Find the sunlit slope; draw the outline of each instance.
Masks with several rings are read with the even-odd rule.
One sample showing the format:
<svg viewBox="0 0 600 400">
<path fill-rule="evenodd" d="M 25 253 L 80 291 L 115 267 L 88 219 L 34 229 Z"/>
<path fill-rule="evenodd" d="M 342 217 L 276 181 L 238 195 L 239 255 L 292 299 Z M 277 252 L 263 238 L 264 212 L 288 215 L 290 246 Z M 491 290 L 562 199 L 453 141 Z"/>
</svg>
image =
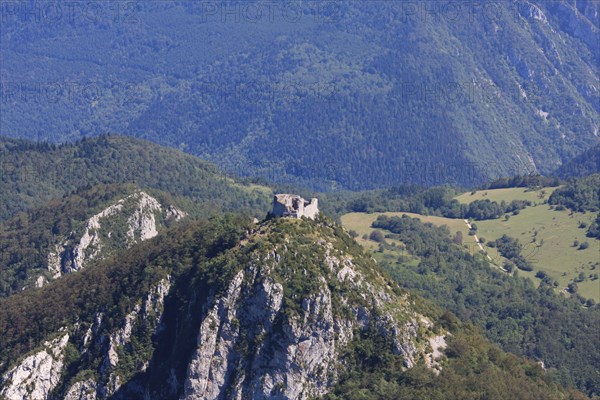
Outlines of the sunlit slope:
<svg viewBox="0 0 600 400">
<path fill-rule="evenodd" d="M 478 191 L 474 193 L 468 192 L 456 197 L 459 201 L 467 204 L 478 199 L 488 199 L 494 201 L 530 200 L 533 205 L 524 209 L 516 215 L 511 214 L 497 219 L 474 222 L 477 228 L 476 234 L 491 262 L 501 268 L 506 260 L 493 248 L 486 245 L 488 241 L 493 241 L 505 235 L 518 239 L 523 246 L 522 255 L 533 265 L 534 270 L 530 272 L 518 270 L 519 275 L 530 277 L 539 283 L 535 275 L 541 271 L 558 283 L 557 289 L 563 291 L 571 283 L 576 282 L 580 296 L 600 301 L 600 281 L 596 278 L 600 270 L 600 241 L 586 237 L 586 228 L 596 218 L 596 213 L 578 213 L 568 210 L 557 210 L 545 203 L 548 197 L 556 188 L 545 188 L 538 190 L 529 190 L 525 188 L 510 188 Z M 459 231 L 463 233 L 463 243 L 467 252 L 476 253 L 481 250 L 473 237 L 468 235 L 469 230 L 464 220 L 400 212 L 395 213 L 352 213 L 344 215 L 341 220 L 345 227 L 358 233 L 357 241 L 368 248 L 376 250 L 378 246 L 374 241 L 362 238 L 364 234 L 369 235 L 373 229 L 370 224 L 380 215 L 397 216 L 407 215 L 438 226 L 447 225 L 452 235 Z M 580 245 L 587 242 L 589 247 L 580 250 Z"/>
</svg>

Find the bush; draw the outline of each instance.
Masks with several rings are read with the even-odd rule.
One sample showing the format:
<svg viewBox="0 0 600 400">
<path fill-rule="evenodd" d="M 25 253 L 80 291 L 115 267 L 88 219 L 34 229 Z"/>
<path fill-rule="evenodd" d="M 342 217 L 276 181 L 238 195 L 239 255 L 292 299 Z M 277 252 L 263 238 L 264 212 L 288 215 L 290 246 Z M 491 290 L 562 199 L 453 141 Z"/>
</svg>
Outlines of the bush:
<svg viewBox="0 0 600 400">
<path fill-rule="evenodd" d="M 594 299 L 587 299 L 586 304 L 587 307 L 591 307 L 595 305 L 596 304 Z"/>
<path fill-rule="evenodd" d="M 385 242 L 385 238 L 383 233 L 379 230 L 376 230 L 372 231 L 369 237 L 369 239 L 378 243 L 382 243 Z"/>
<path fill-rule="evenodd" d="M 542 271 L 538 271 L 537 273 L 536 271 L 535 277 L 538 278 L 542 279 L 546 278 L 547 274 L 546 273 Z"/>
<path fill-rule="evenodd" d="M 453 242 L 457 244 L 462 244 L 463 242 L 463 235 L 461 231 L 457 231 L 454 237 Z"/>
<path fill-rule="evenodd" d="M 578 248 L 580 250 L 584 250 L 588 248 L 589 247 L 589 243 L 588 242 L 584 242 L 580 244 Z"/>
</svg>

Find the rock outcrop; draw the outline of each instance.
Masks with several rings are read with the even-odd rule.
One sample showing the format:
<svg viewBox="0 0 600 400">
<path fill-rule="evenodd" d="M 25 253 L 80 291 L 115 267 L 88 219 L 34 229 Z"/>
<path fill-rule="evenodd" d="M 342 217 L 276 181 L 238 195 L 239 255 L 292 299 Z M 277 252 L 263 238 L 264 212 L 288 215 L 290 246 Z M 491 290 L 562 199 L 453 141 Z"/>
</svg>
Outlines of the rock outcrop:
<svg viewBox="0 0 600 400">
<path fill-rule="evenodd" d="M 0 397 L 9 400 L 43 400 L 47 399 L 50 393 L 56 386 L 59 382 L 62 373 L 64 354 L 64 350 L 69 340 L 69 334 L 66 333 L 59 337 L 44 343 L 44 349 L 32 355 L 28 356 L 7 372 L 2 378 L 3 382 Z"/>
<path fill-rule="evenodd" d="M 96 382 L 92 379 L 88 379 L 88 380 L 76 382 L 71 387 L 67 392 L 63 400 L 94 400 L 97 398 L 96 394 L 97 386 Z"/>
<path fill-rule="evenodd" d="M 313 253 L 313 262 L 325 267 L 310 279 L 314 288 L 298 301 L 298 307 L 292 307 L 285 295 L 291 288 L 277 278 L 288 273 L 288 279 L 308 273 L 303 268 L 289 264 L 290 254 L 297 252 L 286 245 L 276 246 L 266 254 L 250 253 L 251 261 L 239 270 L 221 295 L 212 294 L 209 306 L 204 313 L 198 336 L 198 345 L 188 369 L 183 399 L 309 399 L 326 394 L 337 381 L 341 365 L 340 355 L 349 343 L 356 339 L 356 332 L 371 330 L 389 339 L 394 353 L 402 356 L 407 369 L 414 366 L 418 359 L 425 358 L 426 350 L 419 342 L 429 343 L 427 338 L 419 338 L 432 326 L 422 323 L 423 317 L 415 313 L 405 299 L 399 299 L 378 275 L 370 276 L 361 268 L 357 266 L 350 255 L 335 249 L 333 242 L 322 240 L 314 247 L 325 251 Z M 333 282 L 345 287 L 344 295 L 332 288 Z M 346 314 L 338 308 L 345 304 Z"/>
<path fill-rule="evenodd" d="M 58 332 L 32 354 L 8 368 L 3 375 L 0 394 L 9 399 L 62 399 L 73 400 L 164 398 L 199 399 L 308 399 L 326 395 L 335 386 L 347 367 L 342 356 L 368 336 L 382 338 L 388 352 L 408 369 L 422 362 L 436 370 L 442 369 L 439 362 L 444 346 L 443 333 L 426 317 L 415 310 L 414 303 L 377 270 L 375 265 L 342 231 L 326 220 L 312 221 L 293 221 L 275 219 L 256 225 L 219 257 L 213 258 L 192 280 L 170 275 L 158 279 L 135 299 L 123 298 L 110 309 L 99 309 Z M 156 388 L 155 376 L 163 377 Z M 214 273 L 215 280 L 205 277 Z"/>
<path fill-rule="evenodd" d="M 167 206 L 165 210 L 158 200 L 144 192 L 140 191 L 121 199 L 88 219 L 81 235 L 74 232 L 62 242 L 55 245 L 53 250 L 48 253 L 47 260 L 48 269 L 52 279 L 83 269 L 89 262 L 103 258 L 117 248 L 128 248 L 138 242 L 150 239 L 156 236 L 162 224 L 157 219 L 157 215 L 166 220 L 178 220 L 185 217 L 186 213 L 173 206 Z M 115 243 L 114 237 L 124 237 L 124 241 L 119 240 Z M 126 224 L 118 223 L 126 217 Z M 44 283 L 38 279 L 40 286 Z"/>
</svg>

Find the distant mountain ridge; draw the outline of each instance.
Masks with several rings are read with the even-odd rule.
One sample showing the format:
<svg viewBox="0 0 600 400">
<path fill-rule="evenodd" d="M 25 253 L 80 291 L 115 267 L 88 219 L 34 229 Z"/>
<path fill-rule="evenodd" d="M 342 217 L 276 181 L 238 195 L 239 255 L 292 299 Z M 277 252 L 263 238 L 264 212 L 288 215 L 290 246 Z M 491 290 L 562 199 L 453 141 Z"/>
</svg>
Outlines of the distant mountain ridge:
<svg viewBox="0 0 600 400">
<path fill-rule="evenodd" d="M 208 3 L 181 2 L 135 3 L 135 9 L 122 10 L 121 18 L 87 20 L 80 15 L 76 22 L 34 23 L 19 10 L 8 16 L 2 30 L 2 135 L 59 142 L 112 131 L 143 138 L 201 156 L 238 175 L 263 176 L 274 182 L 290 182 L 318 189 L 369 189 L 408 183 L 427 185 L 451 184 L 478 185 L 498 177 L 551 172 L 597 143 L 600 127 L 600 58 L 598 49 L 600 4 L 592 0 L 510 1 L 471 2 L 405 1 L 367 2 L 292 3 L 286 15 L 279 6 L 271 11 L 236 1 Z"/>
</svg>

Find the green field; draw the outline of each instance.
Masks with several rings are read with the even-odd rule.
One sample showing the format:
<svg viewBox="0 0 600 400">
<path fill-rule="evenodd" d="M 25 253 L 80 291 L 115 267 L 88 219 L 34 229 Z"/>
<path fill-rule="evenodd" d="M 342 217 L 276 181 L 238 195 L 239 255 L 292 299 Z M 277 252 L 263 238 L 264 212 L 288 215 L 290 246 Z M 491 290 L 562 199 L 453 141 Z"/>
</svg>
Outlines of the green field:
<svg viewBox="0 0 600 400">
<path fill-rule="evenodd" d="M 590 277 L 595 274 L 600 274 L 600 241 L 586 236 L 586 229 L 578 227 L 581 222 L 589 225 L 595 217 L 595 213 L 575 213 L 568 210 L 556 211 L 542 202 L 557 188 L 547 188 L 536 191 L 528 191 L 523 188 L 478 191 L 474 194 L 466 193 L 456 197 L 460 201 L 466 203 L 479 199 L 486 198 L 497 201 L 530 200 L 534 205 L 523 210 L 517 215 L 511 215 L 508 221 L 504 218 L 484 221 L 476 221 L 478 237 L 487 241 L 494 240 L 505 234 L 519 240 L 523 246 L 522 254 L 534 265 L 534 271 L 530 272 L 519 271 L 519 275 L 529 277 L 539 284 L 540 280 L 534 277 L 537 271 L 542 271 L 560 283 L 558 289 L 562 291 L 570 283 L 577 280 L 583 272 L 584 281 L 577 282 L 579 294 L 586 298 L 591 298 L 600 303 L 600 280 Z M 359 235 L 357 242 L 371 250 L 377 250 L 378 244 L 370 240 L 364 240 L 362 236 L 372 231 L 371 224 L 379 215 L 396 216 L 406 215 L 418 218 L 423 222 L 430 222 L 438 226 L 447 225 L 453 234 L 457 231 L 461 231 L 465 240 L 465 245 L 471 253 L 480 250 L 468 234 L 468 229 L 464 220 L 430 216 L 401 212 L 393 213 L 352 213 L 342 216 L 341 220 L 346 229 L 356 231 Z M 502 266 L 505 260 L 494 249 L 483 245 L 495 265 Z M 574 246 L 575 241 L 580 243 L 589 242 L 589 247 L 583 251 Z"/>
<path fill-rule="evenodd" d="M 479 236 L 489 240 L 495 240 L 504 234 L 518 239 L 524 246 L 523 254 L 534 266 L 536 271 L 541 270 L 560 283 L 559 287 L 563 288 L 576 279 L 582 271 L 587 279 L 578 283 L 580 295 L 600 301 L 600 280 L 591 280 L 588 275 L 600 273 L 600 241 L 585 236 L 587 230 L 578 228 L 580 221 L 590 225 L 596 214 L 588 213 L 572 213 L 568 211 L 554 211 L 547 205 L 539 205 L 522 210 L 519 215 L 511 216 L 508 221 L 501 219 L 482 221 L 477 222 Z M 576 241 L 580 243 L 588 242 L 590 246 L 584 250 L 580 250 L 572 244 Z M 521 275 L 533 276 L 535 272 L 528 272 L 519 271 Z M 490 256 L 497 258 L 497 253 L 490 251 Z"/>
<path fill-rule="evenodd" d="M 498 202 L 504 201 L 509 202 L 513 200 L 528 200 L 535 204 L 541 204 L 559 187 L 550 187 L 537 190 L 533 190 L 526 188 L 514 188 L 496 189 L 475 191 L 472 195 L 472 192 L 467 192 L 454 198 L 462 203 L 467 204 L 471 203 L 473 201 L 487 199 Z"/>
<path fill-rule="evenodd" d="M 428 216 L 407 212 L 386 212 L 384 213 L 351 213 L 343 215 L 341 218 L 342 225 L 348 230 L 355 230 L 359 235 L 356 239 L 357 242 L 367 249 L 374 251 L 378 249 L 378 244 L 371 240 L 362 238 L 364 234 L 369 235 L 374 229 L 370 226 L 380 215 L 401 217 L 403 215 L 419 219 L 424 223 L 431 223 L 437 226 L 447 225 L 453 235 L 460 230 L 463 234 L 465 248 L 472 252 L 478 252 L 479 248 L 472 237 L 467 235 L 469 230 L 466 224 L 463 220 L 432 216 Z M 381 254 L 376 254 L 376 259 L 382 256 L 389 256 L 386 251 Z M 398 241 L 387 239 L 387 243 L 394 243 L 401 245 Z"/>
</svg>

